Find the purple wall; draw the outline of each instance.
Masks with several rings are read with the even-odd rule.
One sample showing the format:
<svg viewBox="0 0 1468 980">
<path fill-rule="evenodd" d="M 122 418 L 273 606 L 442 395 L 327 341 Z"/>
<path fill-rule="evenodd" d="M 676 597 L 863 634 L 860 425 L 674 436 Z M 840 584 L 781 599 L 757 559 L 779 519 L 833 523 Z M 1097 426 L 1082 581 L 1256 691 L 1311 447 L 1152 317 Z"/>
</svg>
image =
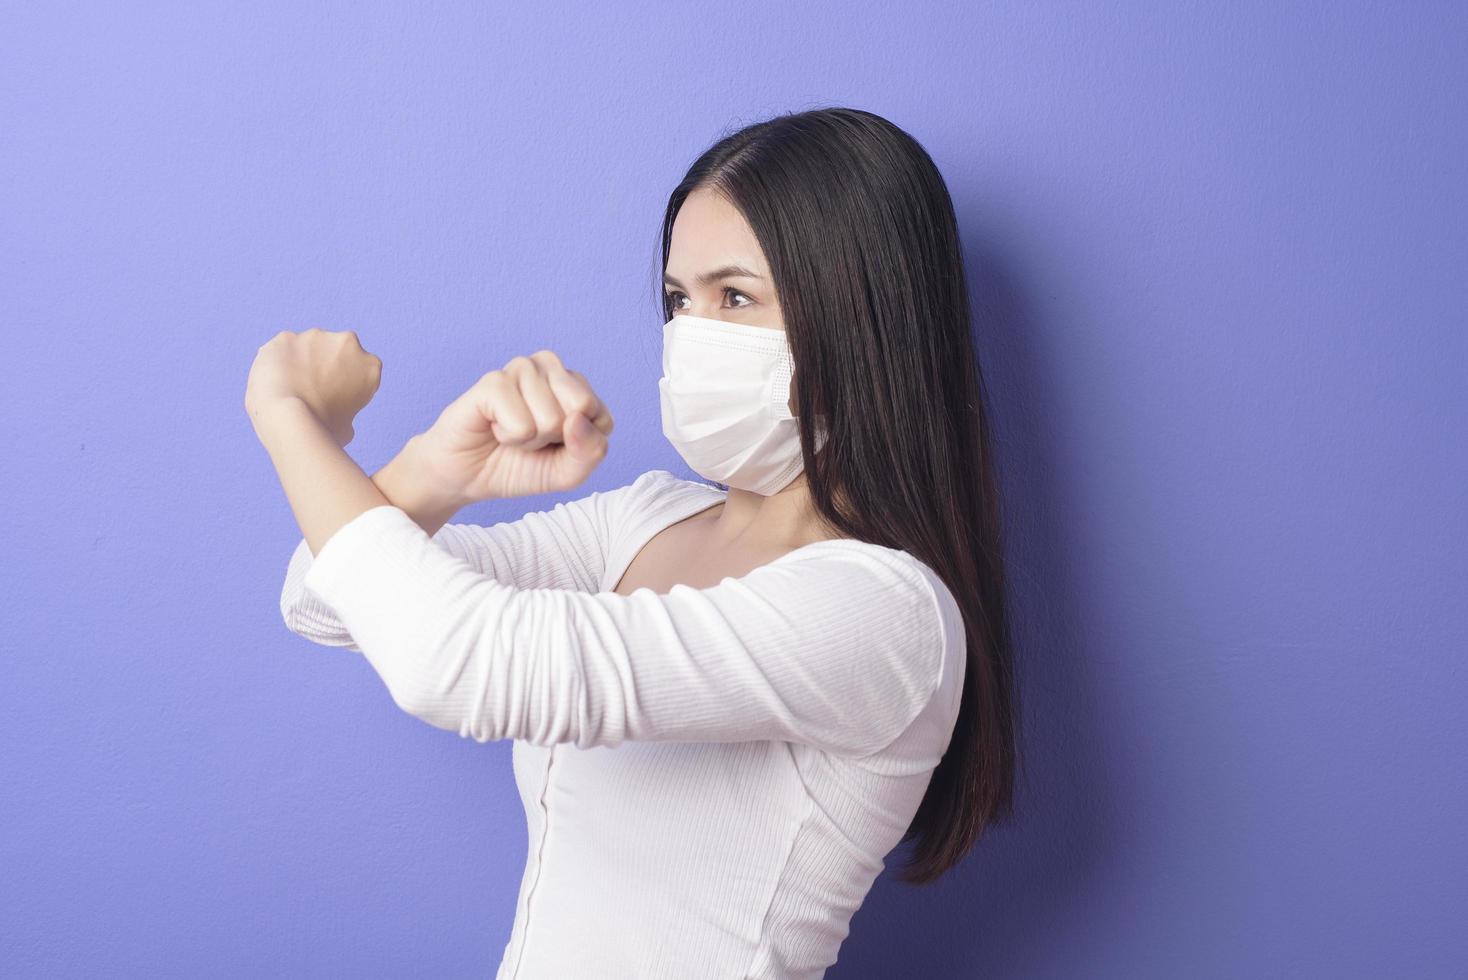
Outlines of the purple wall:
<svg viewBox="0 0 1468 980">
<path fill-rule="evenodd" d="M 9 5 L 0 17 L 0 304 L 8 369 L 0 386 L 4 680 L 0 693 L 0 975 L 489 975 L 508 935 L 526 840 L 505 744 L 463 741 L 401 713 L 365 660 L 287 634 L 275 604 L 297 529 L 241 404 L 254 349 L 278 329 L 355 329 L 387 366 L 351 451 L 372 470 L 482 372 L 546 345 L 592 377 L 619 420 L 609 461 L 575 496 L 681 463 L 659 432 L 655 236 L 662 203 L 684 168 L 723 129 L 785 110 L 838 102 L 881 112 L 922 140 L 950 181 L 985 321 L 979 336 L 1001 439 L 1028 716 L 1022 814 L 936 887 L 915 892 L 884 876 L 859 914 L 831 977 L 1451 977 L 1468 971 L 1464 653 L 1468 653 L 1467 118 L 1468 13 L 1449 2 L 1402 6 L 1148 3 L 990 9 L 872 3 L 807 12 L 794 5 L 492 5 L 492 9 L 281 4 Z M 552 505 L 554 497 L 471 507 L 459 519 L 491 522 Z"/>
</svg>

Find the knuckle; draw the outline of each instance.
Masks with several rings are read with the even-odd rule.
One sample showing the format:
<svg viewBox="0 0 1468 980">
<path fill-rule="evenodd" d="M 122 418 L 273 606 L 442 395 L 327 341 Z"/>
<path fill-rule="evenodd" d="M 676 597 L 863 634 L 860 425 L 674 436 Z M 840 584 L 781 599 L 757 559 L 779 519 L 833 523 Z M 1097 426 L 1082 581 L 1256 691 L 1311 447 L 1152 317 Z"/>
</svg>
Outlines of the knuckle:
<svg viewBox="0 0 1468 980">
<path fill-rule="evenodd" d="M 506 419 L 502 418 L 496 421 L 512 439 L 527 439 L 537 435 L 537 429 L 533 421 L 527 421 L 515 418 Z"/>
</svg>

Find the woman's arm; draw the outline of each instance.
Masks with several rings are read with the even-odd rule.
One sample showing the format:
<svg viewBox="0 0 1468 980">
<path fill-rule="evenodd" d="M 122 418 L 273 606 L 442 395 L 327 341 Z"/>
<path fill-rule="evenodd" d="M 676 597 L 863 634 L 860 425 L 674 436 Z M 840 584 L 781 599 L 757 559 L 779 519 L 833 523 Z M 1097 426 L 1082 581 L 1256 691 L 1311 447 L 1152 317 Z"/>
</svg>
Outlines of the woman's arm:
<svg viewBox="0 0 1468 980">
<path fill-rule="evenodd" d="M 421 451 L 421 435 L 414 435 L 393 458 L 372 476 L 372 481 L 391 504 L 400 508 L 432 538 L 457 512 L 460 505 L 432 493 L 428 485 L 417 476 L 421 466 L 416 457 Z"/>
<path fill-rule="evenodd" d="M 481 741 L 514 738 L 537 744 L 569 742 L 581 747 L 617 745 L 624 740 L 732 741 L 773 739 L 808 743 L 837 754 L 863 758 L 883 749 L 908 728 L 940 686 L 947 649 L 963 650 L 956 604 L 921 565 L 904 553 L 850 541 L 820 541 L 709 589 L 676 586 L 664 595 L 643 587 L 630 595 L 550 589 L 520 590 L 487 577 L 437 546 L 402 510 L 386 505 L 366 510 L 336 533 L 317 556 L 304 584 L 338 613 L 400 708 L 435 726 Z"/>
<path fill-rule="evenodd" d="M 280 612 L 288 629 L 320 645 L 361 651 L 332 609 L 304 588 L 303 580 L 313 560 L 313 549 L 309 537 L 302 537 L 289 559 L 280 597 Z M 304 496 L 311 492 L 310 472 L 303 472 L 297 461 L 301 456 L 321 450 L 323 443 L 312 435 L 311 424 L 321 427 L 313 414 L 303 406 L 282 408 L 283 416 L 257 421 L 257 433 L 272 458 L 299 522 L 300 508 L 317 506 Z M 385 501 L 401 509 L 430 535 L 436 535 L 453 514 L 449 508 L 426 496 L 412 478 L 412 457 L 417 445 L 413 439 L 387 464 L 370 478 Z M 344 455 L 333 436 L 326 436 L 332 446 Z M 291 498 L 291 487 L 296 487 L 300 499 Z M 364 489 L 364 500 L 374 500 Z M 335 465 L 330 473 L 342 471 Z"/>
<path fill-rule="evenodd" d="M 444 409 L 428 432 L 414 437 L 401 455 L 370 480 L 342 449 L 352 438 L 353 419 L 378 390 L 382 360 L 363 349 L 354 331 L 330 332 L 314 328 L 301 332 L 281 331 L 259 348 L 246 381 L 245 408 L 278 473 L 309 550 L 315 555 L 334 530 L 369 507 L 395 504 L 431 535 L 468 502 L 577 487 L 606 456 L 612 416 L 581 374 L 567 369 L 552 351 L 513 358 L 504 368 L 490 371 Z M 434 480 L 416 480 L 417 471 L 432 472 Z"/>
<path fill-rule="evenodd" d="M 268 409 L 253 417 L 256 433 L 271 459 L 306 544 L 313 554 L 319 554 L 323 545 L 339 528 L 370 508 L 395 505 L 349 455 L 304 402 L 289 397 L 271 403 Z M 441 524 L 458 509 L 449 510 L 449 502 L 416 501 L 411 504 L 426 519 Z"/>
<path fill-rule="evenodd" d="M 516 588 L 561 588 L 598 592 L 613 545 L 614 529 L 626 526 L 621 511 L 640 502 L 660 473 L 651 470 L 625 486 L 600 491 L 488 526 L 466 523 L 446 523 L 430 532 L 430 525 L 399 503 L 400 499 L 415 499 L 410 467 L 404 467 L 407 493 L 381 480 L 382 470 L 372 478 L 390 501 L 408 514 L 440 548 L 468 563 L 475 571 Z M 315 559 L 304 538 L 289 558 L 280 597 L 281 616 L 289 630 L 317 644 L 360 652 L 359 646 L 331 607 L 305 588 L 305 579 Z M 407 449 L 394 462 L 410 460 Z"/>
</svg>

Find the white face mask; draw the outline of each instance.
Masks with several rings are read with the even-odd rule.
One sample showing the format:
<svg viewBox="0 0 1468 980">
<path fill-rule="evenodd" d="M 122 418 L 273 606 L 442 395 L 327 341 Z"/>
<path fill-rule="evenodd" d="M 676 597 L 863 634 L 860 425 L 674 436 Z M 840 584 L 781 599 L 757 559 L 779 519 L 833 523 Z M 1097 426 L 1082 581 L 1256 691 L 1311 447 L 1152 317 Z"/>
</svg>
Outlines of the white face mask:
<svg viewBox="0 0 1468 980">
<path fill-rule="evenodd" d="M 794 362 L 783 331 L 678 313 L 663 328 L 663 375 L 659 381 L 663 433 L 691 468 L 707 480 L 765 495 L 772 495 L 792 482 L 803 468 L 798 423 L 787 405 Z M 819 427 L 816 448 L 824 444 L 826 432 Z"/>
</svg>

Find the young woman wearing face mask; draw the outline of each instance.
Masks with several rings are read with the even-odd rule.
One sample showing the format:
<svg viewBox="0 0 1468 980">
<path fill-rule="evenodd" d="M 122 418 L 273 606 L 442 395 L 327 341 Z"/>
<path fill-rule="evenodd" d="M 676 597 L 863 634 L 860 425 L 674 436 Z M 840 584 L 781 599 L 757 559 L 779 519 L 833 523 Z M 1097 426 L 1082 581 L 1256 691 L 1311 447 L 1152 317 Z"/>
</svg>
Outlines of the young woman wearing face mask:
<svg viewBox="0 0 1468 980">
<path fill-rule="evenodd" d="M 878 115 L 839 107 L 783 115 L 726 136 L 699 158 L 670 198 L 663 225 L 662 430 L 699 481 L 654 468 L 629 483 L 488 527 L 449 521 L 467 502 L 563 491 L 580 485 L 607 455 L 614 420 L 586 377 L 543 349 L 486 374 L 370 479 L 344 452 L 355 416 L 377 390 L 381 365 L 350 332 L 283 332 L 261 347 L 247 385 L 246 406 L 304 533 L 287 567 L 280 608 L 289 628 L 315 642 L 362 652 L 402 710 L 465 738 L 508 739 L 529 828 L 527 865 L 497 977 L 820 977 L 836 957 L 853 915 L 896 844 L 913 843 L 902 880 L 929 883 L 958 861 L 1011 808 L 1016 717 L 992 467 L 954 214 L 942 179 L 918 143 Z"/>
</svg>

